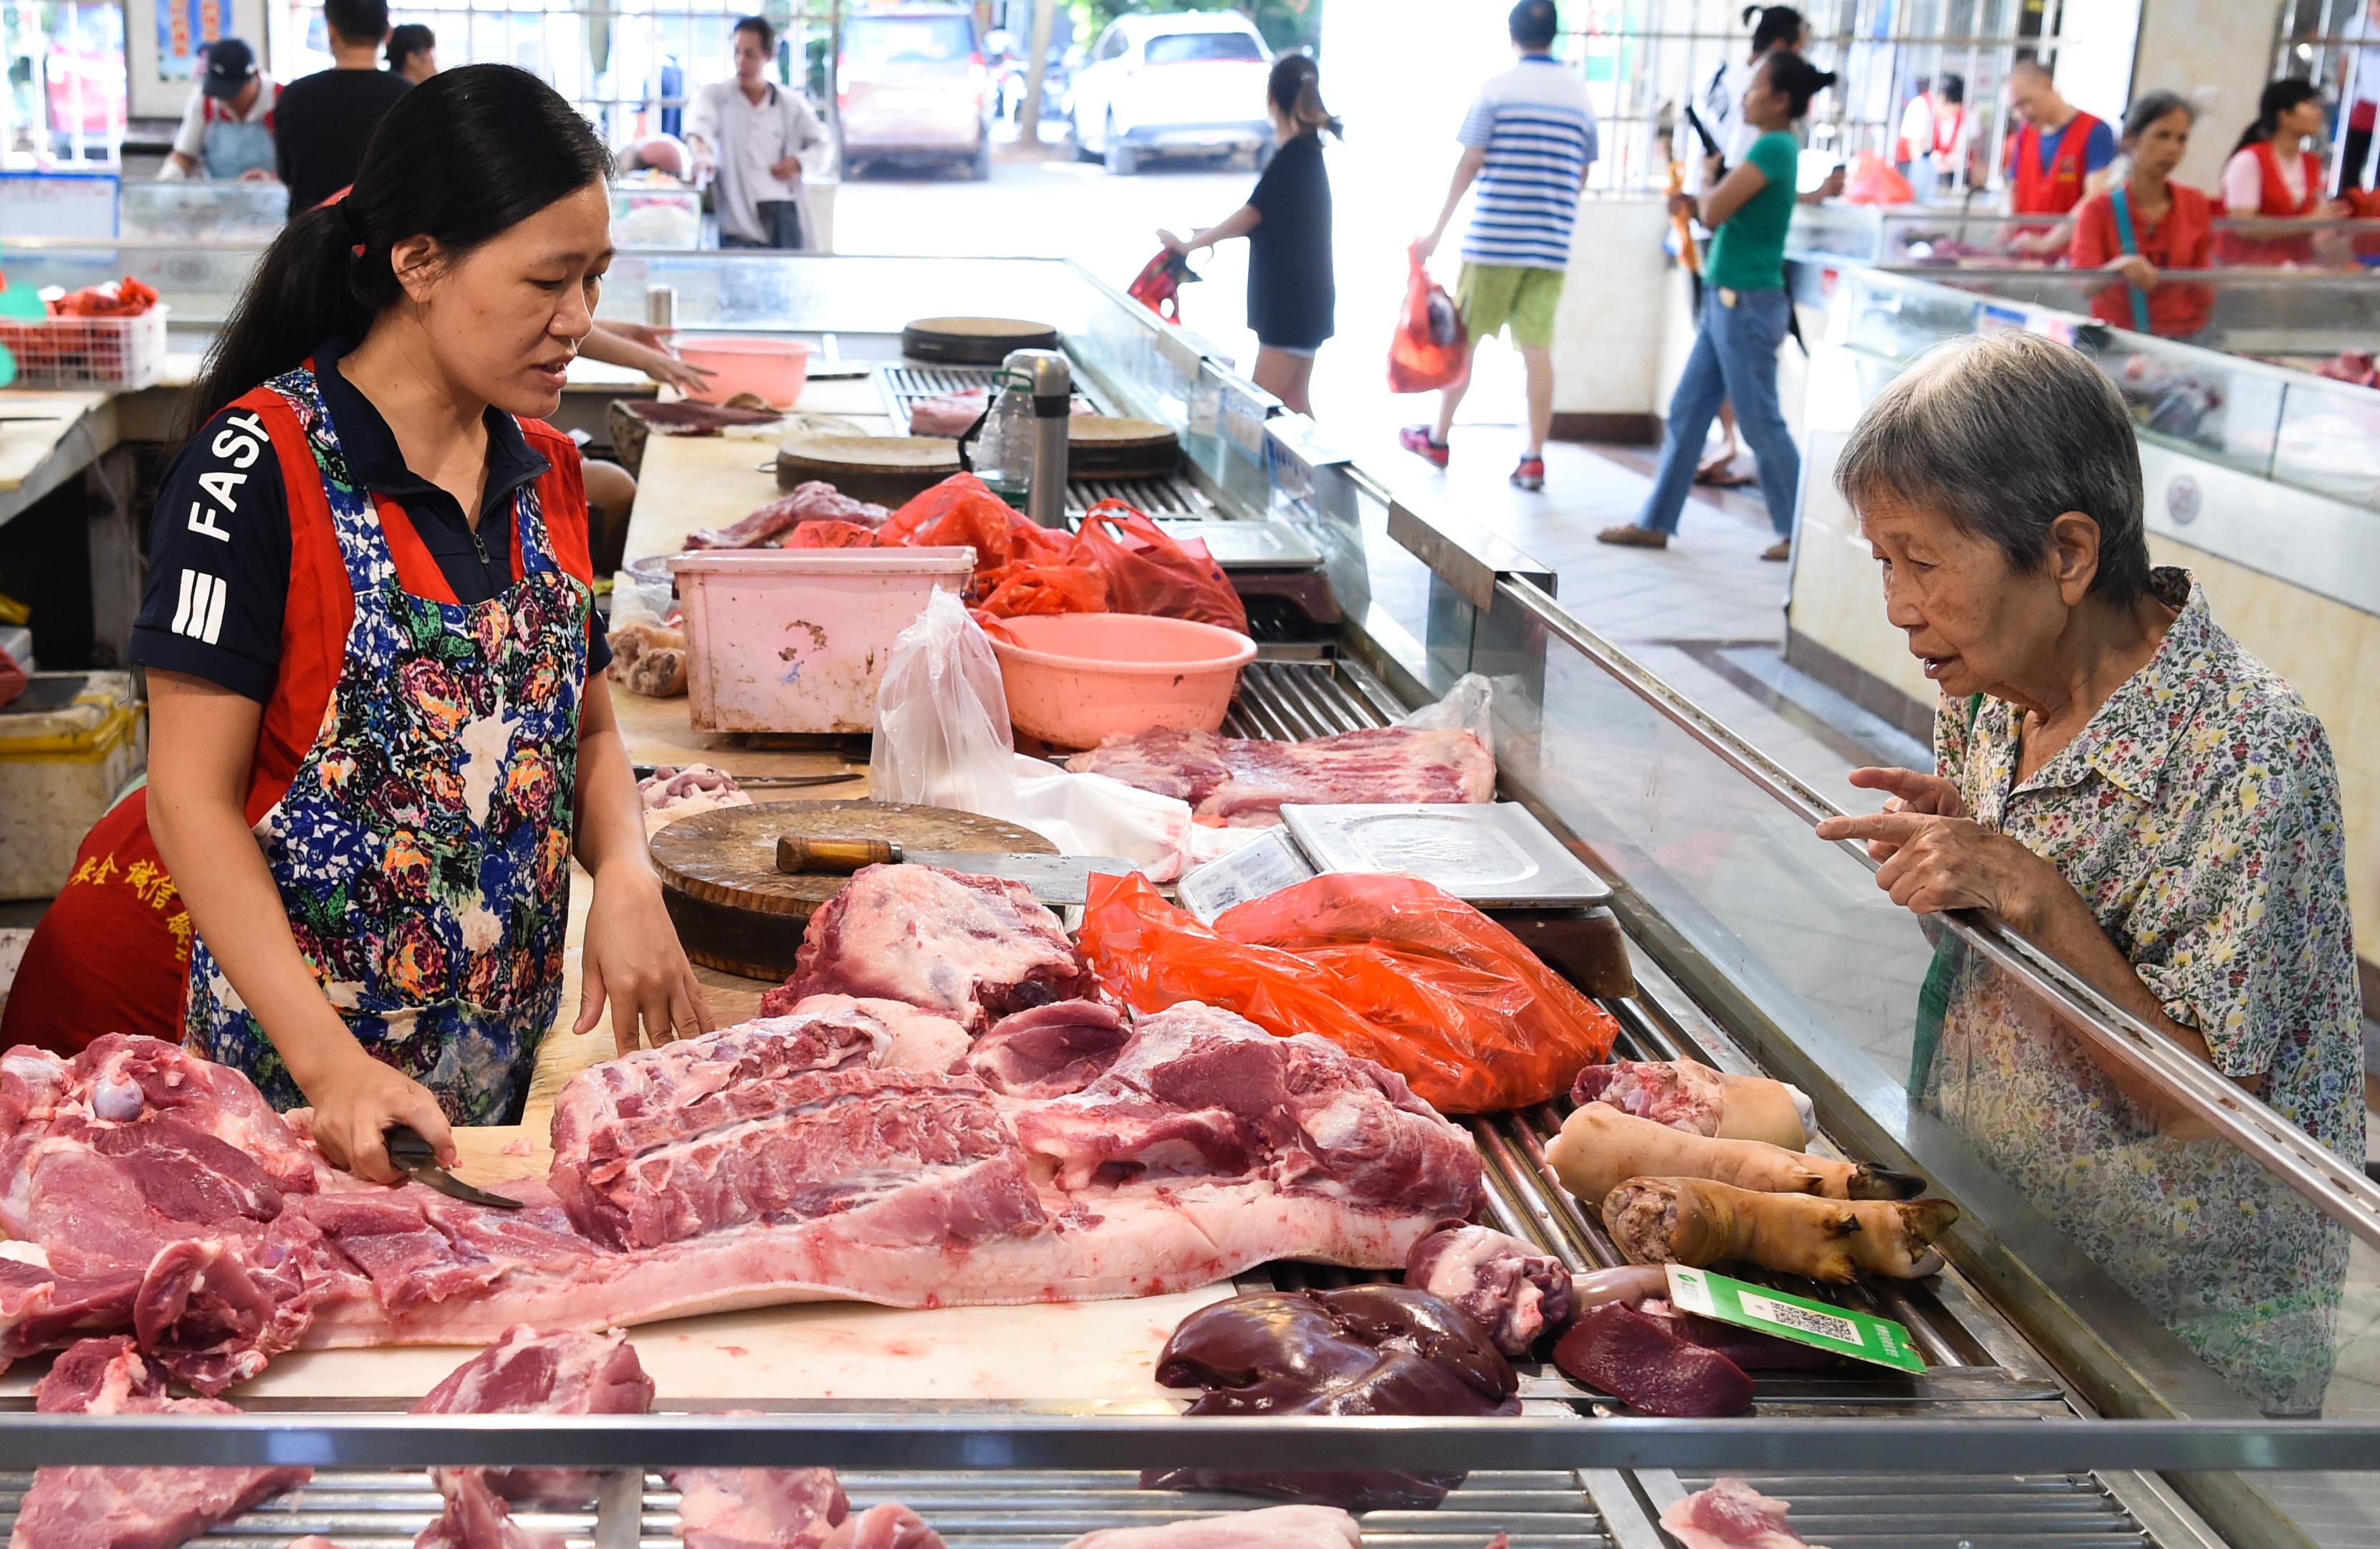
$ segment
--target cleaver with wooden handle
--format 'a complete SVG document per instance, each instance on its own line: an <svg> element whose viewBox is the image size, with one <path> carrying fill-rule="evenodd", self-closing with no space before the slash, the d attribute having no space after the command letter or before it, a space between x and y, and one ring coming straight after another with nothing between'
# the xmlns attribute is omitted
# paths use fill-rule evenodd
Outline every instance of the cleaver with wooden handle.
<svg viewBox="0 0 2380 1549"><path fill-rule="evenodd" d="M826 839L787 835L777 839L776 866L784 874L848 874L873 864L925 864L967 873L993 876L1025 884L1043 905L1081 905L1087 901L1087 880L1092 873L1123 875L1137 869L1134 862L1114 857L1049 855L1014 852L909 848L895 841L880 839Z"/></svg>

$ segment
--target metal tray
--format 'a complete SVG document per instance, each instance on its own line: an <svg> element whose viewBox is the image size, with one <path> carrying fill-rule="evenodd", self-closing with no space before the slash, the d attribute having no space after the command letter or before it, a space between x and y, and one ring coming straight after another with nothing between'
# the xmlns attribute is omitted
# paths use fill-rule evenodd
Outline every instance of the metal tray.
<svg viewBox="0 0 2380 1549"><path fill-rule="evenodd" d="M1590 908L1609 904L1613 889L1572 854L1531 811L1515 802L1439 804L1285 805L1281 810L1285 825L1305 853L1324 872L1410 872L1476 906L1539 909Z"/></svg>
<svg viewBox="0 0 2380 1549"><path fill-rule="evenodd" d="M1160 518L1157 524L1177 539L1196 538L1203 542L1219 565L1224 567L1310 567L1321 565L1322 554L1308 539L1279 520L1202 519L1180 520Z"/></svg>

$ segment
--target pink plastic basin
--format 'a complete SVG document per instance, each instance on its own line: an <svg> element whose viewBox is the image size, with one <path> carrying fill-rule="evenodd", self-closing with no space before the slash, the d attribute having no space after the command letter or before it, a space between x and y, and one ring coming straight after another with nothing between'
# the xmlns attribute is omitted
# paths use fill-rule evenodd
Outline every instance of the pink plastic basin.
<svg viewBox="0 0 2380 1549"><path fill-rule="evenodd" d="M1012 722L1017 729L1057 747L1086 750L1111 736L1160 728L1218 730L1226 715L1240 669L1256 656L1255 641L1232 630L1191 621L1123 614L1087 614L1017 617L1003 621L1015 644L994 636L992 644L1002 663Z"/></svg>
<svg viewBox="0 0 2380 1549"><path fill-rule="evenodd" d="M678 354L688 362L714 372L710 388L688 395L698 401L717 404L746 391L757 395L772 409L791 409L803 392L813 346L806 342L765 335L678 335L672 341Z"/></svg>

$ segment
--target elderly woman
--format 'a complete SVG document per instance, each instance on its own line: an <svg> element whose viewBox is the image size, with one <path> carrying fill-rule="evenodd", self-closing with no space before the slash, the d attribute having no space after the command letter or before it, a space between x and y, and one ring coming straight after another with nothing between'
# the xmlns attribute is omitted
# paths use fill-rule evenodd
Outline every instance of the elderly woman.
<svg viewBox="0 0 2380 1549"><path fill-rule="evenodd" d="M1912 912L1988 909L2086 981L2359 1167L2365 1157L2360 1011L2336 770L2322 726L2289 687L2223 632L2187 571L2151 567L2143 529L2143 480L2131 421L2113 384L2078 350L2030 335L2008 335L1945 344L1880 394L1850 438L1835 474L1882 569L1887 612L1940 690L1935 774L1864 768L1852 783L1889 795L1884 813L1827 820L1818 836L1867 840L1881 887ZM2226 1148L2187 1142L2140 1108L2066 1036L2011 1005L1983 964L1967 962L1950 988L1938 1051L1918 1091L2089 1253L2228 1376L2277 1413L2319 1404L2344 1245L2249 1168L2231 1173Z"/></svg>

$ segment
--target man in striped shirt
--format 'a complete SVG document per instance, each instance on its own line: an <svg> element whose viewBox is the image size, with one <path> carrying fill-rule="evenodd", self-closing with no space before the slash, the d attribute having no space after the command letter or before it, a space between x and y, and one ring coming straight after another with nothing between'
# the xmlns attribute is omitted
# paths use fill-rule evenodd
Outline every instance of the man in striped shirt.
<svg viewBox="0 0 2380 1549"><path fill-rule="evenodd" d="M1558 26L1554 0L1520 0L1510 14L1510 34L1520 62L1486 83L1457 134L1463 149L1436 226L1416 244L1425 260L1434 252L1466 191L1477 186L1456 293L1470 347L1506 329L1524 360L1529 439L1510 482L1533 492L1544 486L1543 447L1550 427L1554 387L1551 345L1579 198L1597 150L1597 129L1584 81L1550 54ZM1436 426L1412 426L1401 433L1401 444L1442 469L1448 461L1447 438L1468 383L1467 375L1444 391Z"/></svg>

